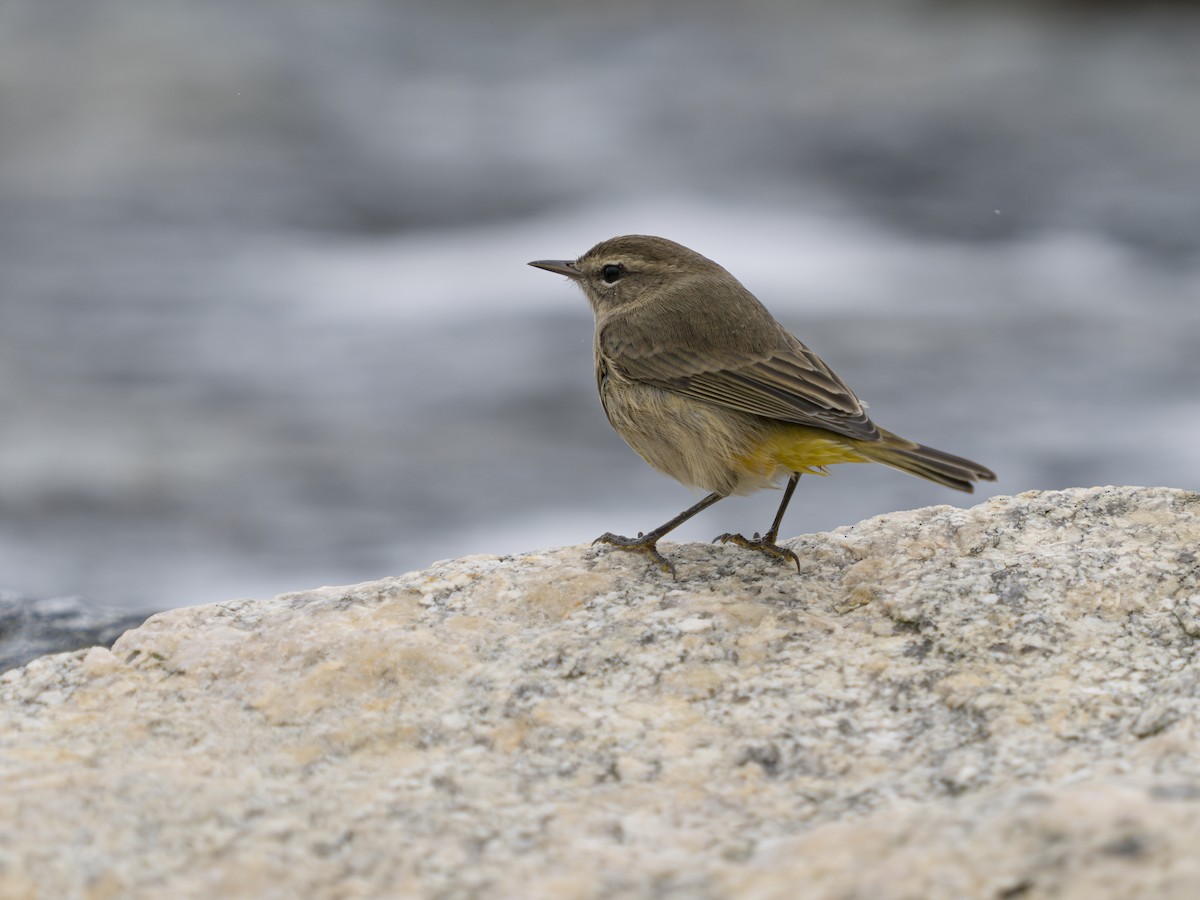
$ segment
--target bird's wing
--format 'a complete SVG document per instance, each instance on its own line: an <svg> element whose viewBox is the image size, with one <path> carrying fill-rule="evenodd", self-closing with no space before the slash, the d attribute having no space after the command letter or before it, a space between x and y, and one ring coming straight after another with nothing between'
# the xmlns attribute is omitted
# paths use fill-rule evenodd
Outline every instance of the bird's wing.
<svg viewBox="0 0 1200 900"><path fill-rule="evenodd" d="M636 319L611 319L598 333L598 348L611 368L623 377L753 415L821 428L858 440L877 441L881 435L856 396L819 357L777 324L755 299L754 317L763 316L774 328L742 329L731 327L698 335L680 320L664 323L660 316L653 331L640 326ZM756 335L752 338L744 337L747 331Z"/></svg>

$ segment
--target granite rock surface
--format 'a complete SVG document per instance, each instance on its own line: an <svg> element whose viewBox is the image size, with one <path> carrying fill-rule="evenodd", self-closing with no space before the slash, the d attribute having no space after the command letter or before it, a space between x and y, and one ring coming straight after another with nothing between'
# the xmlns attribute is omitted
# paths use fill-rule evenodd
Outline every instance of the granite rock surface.
<svg viewBox="0 0 1200 900"><path fill-rule="evenodd" d="M759 897L807 897L1200 897L1200 495L1164 488L1104 487L993 498L969 510L941 506L882 516L839 531L791 539L803 572L732 546L670 545L677 582L631 553L574 546L513 557L465 557L385 581L163 612L104 648L41 658L0 676L0 897L250 896Z"/></svg>

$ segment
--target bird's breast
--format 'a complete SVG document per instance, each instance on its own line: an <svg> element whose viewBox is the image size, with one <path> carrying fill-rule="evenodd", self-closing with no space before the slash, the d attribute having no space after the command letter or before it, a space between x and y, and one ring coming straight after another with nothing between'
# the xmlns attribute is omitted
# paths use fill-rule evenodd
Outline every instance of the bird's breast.
<svg viewBox="0 0 1200 900"><path fill-rule="evenodd" d="M619 372L610 367L602 378L598 367L598 384L604 409L612 426L627 444L654 468L686 485L724 494L747 493L772 485L784 472L758 451L766 443L768 428L763 420L622 377Z"/></svg>

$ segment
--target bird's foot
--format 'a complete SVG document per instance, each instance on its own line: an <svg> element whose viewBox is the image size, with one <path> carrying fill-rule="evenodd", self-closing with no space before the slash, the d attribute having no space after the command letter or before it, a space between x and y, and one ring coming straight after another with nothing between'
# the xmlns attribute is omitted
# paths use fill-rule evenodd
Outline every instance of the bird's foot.
<svg viewBox="0 0 1200 900"><path fill-rule="evenodd" d="M798 573L800 573L800 565L798 557L792 550L781 547L774 543L774 536L769 534L766 538L756 532L752 538L747 538L740 534L725 533L715 538L714 542L727 543L731 542L741 547L760 552L777 560L790 560L795 563Z"/></svg>
<svg viewBox="0 0 1200 900"><path fill-rule="evenodd" d="M630 538L609 533L605 533L593 541L593 545L600 543L608 544L618 548L642 553L646 555L663 570L675 578L676 574L674 566L658 551L656 544L656 538L647 538L641 533L635 538Z"/></svg>

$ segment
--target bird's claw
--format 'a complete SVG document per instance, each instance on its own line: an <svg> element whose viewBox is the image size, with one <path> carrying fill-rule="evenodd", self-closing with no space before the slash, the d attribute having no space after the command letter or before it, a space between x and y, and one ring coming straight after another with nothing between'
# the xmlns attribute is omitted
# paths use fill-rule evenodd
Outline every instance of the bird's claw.
<svg viewBox="0 0 1200 900"><path fill-rule="evenodd" d="M668 573L675 579L676 573L674 566L658 551L655 540L647 540L640 531L637 538L630 538L609 533L605 533L592 542L593 546L598 543L605 543L618 548L642 553L646 555L664 571Z"/></svg>
<svg viewBox="0 0 1200 900"><path fill-rule="evenodd" d="M740 534L724 533L715 538L714 542L727 543L731 542L746 549L754 550L772 558L782 560L790 560L796 564L798 574L801 572L800 563L796 554L790 549L781 547L774 543L773 539L765 538L756 532L752 538L747 538Z"/></svg>

